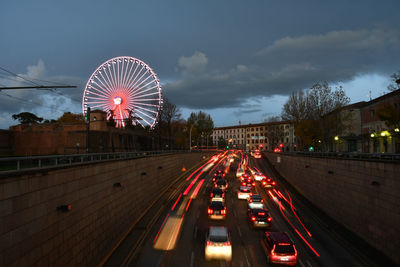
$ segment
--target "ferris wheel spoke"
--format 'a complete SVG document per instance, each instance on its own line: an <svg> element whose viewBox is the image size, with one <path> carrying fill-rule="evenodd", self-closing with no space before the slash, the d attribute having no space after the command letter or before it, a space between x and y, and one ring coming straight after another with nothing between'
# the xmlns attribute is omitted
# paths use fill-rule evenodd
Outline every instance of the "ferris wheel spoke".
<svg viewBox="0 0 400 267"><path fill-rule="evenodd" d="M136 99L134 100L138 102L153 101L157 101L158 103L158 100L153 98L147 99L142 99L138 98L140 99Z"/></svg>
<svg viewBox="0 0 400 267"><path fill-rule="evenodd" d="M112 63L113 76L115 83L115 88L118 88L118 84L117 77L115 69L115 65L118 63L114 61Z"/></svg>
<svg viewBox="0 0 400 267"><path fill-rule="evenodd" d="M156 83L154 82L156 81L152 80L146 84L139 87L137 87L132 90L130 90L132 94L134 94L139 91L144 91L141 89L143 89L147 87L153 83ZM150 90L158 87L156 86L158 85L145 89L145 91ZM149 76L147 77L151 77L153 76Z"/></svg>
<svg viewBox="0 0 400 267"><path fill-rule="evenodd" d="M148 75L145 79L141 81L139 85L135 87L136 86L129 87L130 92L134 93L135 92L138 90L139 90L144 87L154 82L153 80L151 81L147 84L143 86L142 84L147 80L150 78L152 78L154 77L150 75L152 74ZM147 70L146 75L148 72Z"/></svg>
<svg viewBox="0 0 400 267"><path fill-rule="evenodd" d="M100 83L102 83L102 85L106 88L109 93L111 93L112 83L111 85L109 78L108 80L108 76L107 79L104 77L102 72L101 71L99 72L102 78L102 80L99 79ZM105 67L104 69L104 72L107 76L106 70L105 72Z"/></svg>
<svg viewBox="0 0 400 267"><path fill-rule="evenodd" d="M121 65L118 58L116 65L117 65L117 86L120 87L121 80L120 77L121 72L122 74L123 64L122 66L123 62L122 63ZM120 72L120 68L121 66L121 70Z"/></svg>
<svg viewBox="0 0 400 267"><path fill-rule="evenodd" d="M157 88L157 86L152 87L148 88L145 90L139 91L135 94L132 94L132 97L141 96L146 92L152 90ZM158 94L158 92L155 92L155 94Z"/></svg>
<svg viewBox="0 0 400 267"><path fill-rule="evenodd" d="M145 74L148 73L148 70L144 68L145 70L145 72L140 76L141 77L137 79L133 85L133 81L132 81L131 85L132 83L132 85L128 87L133 88L134 88L138 82L142 79ZM141 72L143 69L142 67L142 69Z"/></svg>
<svg viewBox="0 0 400 267"><path fill-rule="evenodd" d="M140 115L136 113L137 116L139 117L149 125L150 125L152 124L148 122L145 118ZM144 113L139 110L135 111L138 112L139 112L148 117L149 117L148 115ZM151 120L154 119L150 117Z"/></svg>
<svg viewBox="0 0 400 267"><path fill-rule="evenodd" d="M107 70L105 73L108 79L108 80L112 86L111 85L110 91L113 92L115 87L115 84L113 78L112 80L111 66L110 68L111 64L110 66L107 66L109 67L105 69ZM109 63L107 64L109 65Z"/></svg>
<svg viewBox="0 0 400 267"><path fill-rule="evenodd" d="M139 63L135 61L134 64L136 65L135 69L130 77L127 82L125 86L128 87L129 87L129 84L136 79L136 78L142 70L143 69L143 65L142 67L139 71L138 73L137 71L140 65Z"/></svg>
<svg viewBox="0 0 400 267"><path fill-rule="evenodd" d="M133 104L142 105L147 106L158 107L158 105L145 103L135 102L137 101L132 101Z"/></svg>
<svg viewBox="0 0 400 267"><path fill-rule="evenodd" d="M106 98L93 96L85 96L89 99L91 99L100 100L104 102L108 101L107 100Z"/></svg>
<svg viewBox="0 0 400 267"><path fill-rule="evenodd" d="M88 95L89 97L93 95L95 95L101 97L106 101L108 98L106 95L105 97L103 93L103 95L93 91L88 91Z"/></svg>
<svg viewBox="0 0 400 267"><path fill-rule="evenodd" d="M124 73L124 76L122 84L125 88L126 86L126 82L128 78L129 76L130 78L130 74L133 68L134 64L129 64L132 63L129 59L125 59L128 61L128 66L130 66L129 70L128 71Z"/></svg>
<svg viewBox="0 0 400 267"><path fill-rule="evenodd" d="M92 82L100 88L98 88L94 86L92 84L90 89L92 89L92 88L99 92L100 93L107 94L105 95L110 96L110 93L104 88L95 81Z"/></svg>
<svg viewBox="0 0 400 267"><path fill-rule="evenodd" d="M143 107L140 107L141 109L154 114L157 114L159 112L156 112L147 108Z"/></svg>
<svg viewBox="0 0 400 267"><path fill-rule="evenodd" d="M155 93L150 93L137 96L134 96L135 99L143 99L141 98L146 97L154 95L158 95L158 92L153 92Z"/></svg>
<svg viewBox="0 0 400 267"><path fill-rule="evenodd" d="M126 88L128 88L128 91L130 87L131 88L133 83L136 81L138 76L141 75L142 72L144 68L142 65L142 67L136 74L134 78L127 83Z"/></svg>

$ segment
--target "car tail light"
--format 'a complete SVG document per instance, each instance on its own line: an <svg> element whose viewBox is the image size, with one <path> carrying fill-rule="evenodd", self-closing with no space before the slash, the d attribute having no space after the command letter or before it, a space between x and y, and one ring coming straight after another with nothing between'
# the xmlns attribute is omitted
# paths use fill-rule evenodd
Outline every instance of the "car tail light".
<svg viewBox="0 0 400 267"><path fill-rule="evenodd" d="M256 217L253 216L252 218L251 216L251 220L254 221L256 220Z"/></svg>
<svg viewBox="0 0 400 267"><path fill-rule="evenodd" d="M256 186L256 184L254 183L251 184L254 186Z"/></svg>
<svg viewBox="0 0 400 267"><path fill-rule="evenodd" d="M222 209L224 210L221 210L221 214L226 215L226 209Z"/></svg>
<svg viewBox="0 0 400 267"><path fill-rule="evenodd" d="M217 184L215 184L214 187L217 188Z"/></svg>
<svg viewBox="0 0 400 267"><path fill-rule="evenodd" d="M275 249L276 245L274 244L272 249L271 252L271 256L276 256L275 253Z"/></svg>
<svg viewBox="0 0 400 267"><path fill-rule="evenodd" d="M243 182L242 185L245 186L246 184L247 183Z"/></svg>
<svg viewBox="0 0 400 267"><path fill-rule="evenodd" d="M265 213L263 212L259 212L258 215L265 215Z"/></svg>
<svg viewBox="0 0 400 267"><path fill-rule="evenodd" d="M275 181L271 183L274 185L277 183Z"/></svg>
<svg viewBox="0 0 400 267"><path fill-rule="evenodd" d="M264 185L266 185L266 182L264 181L261 183Z"/></svg>
<svg viewBox="0 0 400 267"><path fill-rule="evenodd" d="M252 201L252 199L249 199L250 204Z"/></svg>
<svg viewBox="0 0 400 267"><path fill-rule="evenodd" d="M211 192L210 197L213 197L213 193L212 194Z"/></svg>
<svg viewBox="0 0 400 267"><path fill-rule="evenodd" d="M261 199L261 202L263 202L263 199Z"/></svg>
<svg viewBox="0 0 400 267"><path fill-rule="evenodd" d="M269 182L272 180L270 179L266 180Z"/></svg>
<svg viewBox="0 0 400 267"><path fill-rule="evenodd" d="M214 244L212 242L208 241L207 240L207 244L206 242L207 246L212 246Z"/></svg>
<svg viewBox="0 0 400 267"><path fill-rule="evenodd" d="M222 195L223 199L225 196L223 192Z"/></svg>
<svg viewBox="0 0 400 267"><path fill-rule="evenodd" d="M213 212L213 210L212 209L208 209L208 214L212 214Z"/></svg>
<svg viewBox="0 0 400 267"><path fill-rule="evenodd" d="M272 220L272 218L270 217L268 217L267 221L271 222Z"/></svg>

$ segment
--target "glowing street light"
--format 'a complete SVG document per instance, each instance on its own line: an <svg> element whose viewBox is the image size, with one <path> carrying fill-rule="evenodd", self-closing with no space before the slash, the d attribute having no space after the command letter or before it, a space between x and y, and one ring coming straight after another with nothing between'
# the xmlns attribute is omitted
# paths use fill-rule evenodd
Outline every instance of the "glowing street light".
<svg viewBox="0 0 400 267"><path fill-rule="evenodd" d="M370 137L372 138L375 137L374 133L371 133Z"/></svg>
<svg viewBox="0 0 400 267"><path fill-rule="evenodd" d="M336 135L334 138L335 141L338 141L339 139L338 135L337 137Z"/></svg>

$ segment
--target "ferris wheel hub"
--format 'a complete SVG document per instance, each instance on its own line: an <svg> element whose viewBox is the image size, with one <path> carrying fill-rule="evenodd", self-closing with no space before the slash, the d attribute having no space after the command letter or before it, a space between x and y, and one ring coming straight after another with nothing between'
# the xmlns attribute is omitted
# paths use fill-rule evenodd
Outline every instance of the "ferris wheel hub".
<svg viewBox="0 0 400 267"><path fill-rule="evenodd" d="M113 101L115 105L120 105L122 102L122 98L118 96L114 98Z"/></svg>

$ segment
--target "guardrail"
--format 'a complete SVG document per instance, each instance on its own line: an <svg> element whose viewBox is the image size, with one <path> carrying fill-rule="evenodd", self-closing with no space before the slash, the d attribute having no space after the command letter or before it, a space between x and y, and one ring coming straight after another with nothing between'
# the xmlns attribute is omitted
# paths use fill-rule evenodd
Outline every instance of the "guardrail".
<svg viewBox="0 0 400 267"><path fill-rule="evenodd" d="M400 161L400 154L388 153L363 153L345 152L339 153L341 152L303 152L297 151L299 152L281 152L282 154L293 155L300 155L310 157L334 158L349 159L375 160L390 161Z"/></svg>
<svg viewBox="0 0 400 267"><path fill-rule="evenodd" d="M157 155L165 154L188 153L204 152L200 150L193 151L185 150L165 150L163 151L144 151L128 152L106 153L77 154L65 155L34 156L28 157L16 157L0 158L0 173L4 172L28 170L32 170L46 168L76 165L92 162L112 160L123 159L130 159L146 157Z"/></svg>

